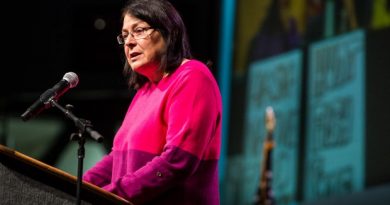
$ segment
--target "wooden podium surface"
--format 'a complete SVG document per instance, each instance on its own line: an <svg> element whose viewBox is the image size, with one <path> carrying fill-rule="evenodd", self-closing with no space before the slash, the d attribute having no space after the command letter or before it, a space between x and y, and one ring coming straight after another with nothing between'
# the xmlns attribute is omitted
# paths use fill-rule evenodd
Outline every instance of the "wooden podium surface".
<svg viewBox="0 0 390 205"><path fill-rule="evenodd" d="M77 177L37 160L23 154L0 144L0 197L2 201L0 204L34 204L38 203L43 204L71 204L76 203L76 191ZM82 204L120 204L131 205L132 203L112 193L106 191L94 185L83 181L81 193Z"/></svg>

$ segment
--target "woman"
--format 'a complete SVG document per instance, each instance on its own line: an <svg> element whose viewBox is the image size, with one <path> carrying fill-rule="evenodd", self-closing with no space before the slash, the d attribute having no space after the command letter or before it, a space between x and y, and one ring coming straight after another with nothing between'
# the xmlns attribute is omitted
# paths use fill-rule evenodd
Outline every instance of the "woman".
<svg viewBox="0 0 390 205"><path fill-rule="evenodd" d="M122 17L123 23L122 32L118 37L118 42L124 46L124 52L127 60L124 71L129 76L129 85L137 90L120 128L116 134L111 152L84 174L83 179L127 199L136 204L194 204L198 205L219 204L218 173L218 161L220 153L222 108L220 93L216 81L206 65L191 58L185 27L179 14L167 0L134 0L128 2L123 9Z"/></svg>

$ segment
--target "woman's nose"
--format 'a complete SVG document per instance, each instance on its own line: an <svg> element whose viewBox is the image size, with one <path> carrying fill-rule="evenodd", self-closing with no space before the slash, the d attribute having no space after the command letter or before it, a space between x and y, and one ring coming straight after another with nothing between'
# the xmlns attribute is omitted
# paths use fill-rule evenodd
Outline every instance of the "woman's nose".
<svg viewBox="0 0 390 205"><path fill-rule="evenodd" d="M135 39L132 35L128 35L124 40L125 40L125 43L126 45L131 44L136 44L136 40Z"/></svg>

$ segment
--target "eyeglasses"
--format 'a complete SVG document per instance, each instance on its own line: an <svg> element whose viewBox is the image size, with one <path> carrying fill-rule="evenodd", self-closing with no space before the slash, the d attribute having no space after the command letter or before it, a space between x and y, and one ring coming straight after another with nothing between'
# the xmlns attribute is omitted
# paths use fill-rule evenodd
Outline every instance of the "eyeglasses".
<svg viewBox="0 0 390 205"><path fill-rule="evenodd" d="M130 36L136 40L143 39L150 35L153 31L151 32L146 32L149 30L154 28L150 27L138 27L132 32L125 33L123 34L119 34L117 37L117 42L121 45L125 44L126 39Z"/></svg>

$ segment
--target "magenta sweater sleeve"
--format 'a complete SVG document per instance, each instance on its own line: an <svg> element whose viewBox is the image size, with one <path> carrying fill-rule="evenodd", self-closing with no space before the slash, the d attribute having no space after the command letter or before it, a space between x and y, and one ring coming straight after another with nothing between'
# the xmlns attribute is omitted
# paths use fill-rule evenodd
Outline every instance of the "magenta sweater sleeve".
<svg viewBox="0 0 390 205"><path fill-rule="evenodd" d="M94 184L101 187L105 186L110 183L111 179L112 161L112 156L110 155L106 155L94 166L86 172L83 176L83 180Z"/></svg>

